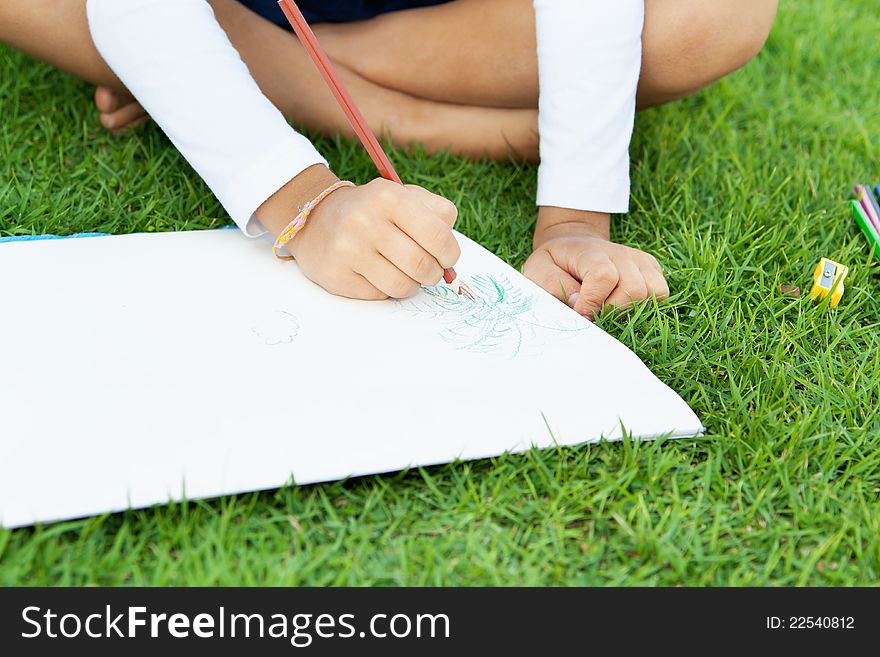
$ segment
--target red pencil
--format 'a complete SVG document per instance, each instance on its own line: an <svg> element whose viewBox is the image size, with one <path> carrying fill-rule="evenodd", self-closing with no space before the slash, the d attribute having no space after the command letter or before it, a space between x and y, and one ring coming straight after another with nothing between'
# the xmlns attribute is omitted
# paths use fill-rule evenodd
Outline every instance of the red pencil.
<svg viewBox="0 0 880 657"><path fill-rule="evenodd" d="M345 114L349 122L383 178L403 185L401 179L336 72L331 62L296 4L293 0L278 0L279 5ZM472 300L474 296L466 284L460 282L454 268L444 269L444 280L458 293Z"/></svg>

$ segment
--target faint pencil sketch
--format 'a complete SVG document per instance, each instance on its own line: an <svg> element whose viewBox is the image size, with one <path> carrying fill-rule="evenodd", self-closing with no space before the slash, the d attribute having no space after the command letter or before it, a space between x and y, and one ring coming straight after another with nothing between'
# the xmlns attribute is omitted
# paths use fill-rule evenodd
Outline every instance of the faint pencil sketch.
<svg viewBox="0 0 880 657"><path fill-rule="evenodd" d="M535 316L536 297L512 284L506 276L476 275L468 278L467 283L475 293L476 301L471 301L455 293L446 285L421 288L424 294L415 299L397 302L402 311L440 321L440 337L458 349L478 353L489 353L509 358L525 355L539 355L549 336L572 335L589 328L589 324L573 313L570 321L558 324L542 321Z"/></svg>
<svg viewBox="0 0 880 657"><path fill-rule="evenodd" d="M299 323L296 317L287 311L275 311L270 313L251 329L253 333L267 345L272 346L292 343L294 338L298 334L300 327Z"/></svg>

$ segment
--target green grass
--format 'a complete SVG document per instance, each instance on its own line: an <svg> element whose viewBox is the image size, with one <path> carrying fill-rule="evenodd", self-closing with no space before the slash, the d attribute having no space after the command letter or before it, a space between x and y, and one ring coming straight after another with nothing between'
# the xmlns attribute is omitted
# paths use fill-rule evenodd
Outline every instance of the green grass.
<svg viewBox="0 0 880 657"><path fill-rule="evenodd" d="M599 324L627 345L693 406L709 430L705 439L565 448L376 477L158 508L0 533L0 584L485 585L704 585L848 585L880 582L880 269L844 206L853 181L880 181L876 147L880 142L880 56L874 46L880 23L872 2L785 1L769 45L752 65L693 98L640 116L633 151L634 212L615 222L615 238L658 255L675 295L659 307L646 304L626 317L604 316ZM155 127L115 140L99 128L91 106L91 88L8 50L0 50L0 234L157 231L207 228L230 223L214 199ZM518 267L528 254L535 170L395 152L403 177L450 196L461 205L460 229ZM839 309L781 295L780 284L810 286L812 269L823 254L851 266L846 293ZM325 143L321 146L340 173L362 181L370 177L370 162L352 143Z"/></svg>

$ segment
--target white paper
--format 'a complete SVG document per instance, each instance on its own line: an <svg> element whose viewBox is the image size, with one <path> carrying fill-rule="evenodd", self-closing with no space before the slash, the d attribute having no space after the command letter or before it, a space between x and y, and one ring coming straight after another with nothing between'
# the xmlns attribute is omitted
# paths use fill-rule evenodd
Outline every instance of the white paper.
<svg viewBox="0 0 880 657"><path fill-rule="evenodd" d="M636 437L692 436L703 426L684 402L653 375L632 352L472 241L458 236L464 253L456 269L481 298L473 304L438 286L405 301L361 302L331 296L306 279L293 263L275 260L266 240L250 240L230 230L0 243L0 526L13 527L165 503L280 487L292 480L302 484L497 455L536 447L620 438L624 430Z"/></svg>

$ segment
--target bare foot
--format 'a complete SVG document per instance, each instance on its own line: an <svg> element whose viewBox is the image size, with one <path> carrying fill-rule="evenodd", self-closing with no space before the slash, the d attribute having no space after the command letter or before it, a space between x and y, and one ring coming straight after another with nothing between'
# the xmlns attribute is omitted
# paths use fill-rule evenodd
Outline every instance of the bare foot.
<svg viewBox="0 0 880 657"><path fill-rule="evenodd" d="M100 113L100 121L103 127L111 131L115 134L120 134L148 121L149 117L141 105L127 92L118 92L106 87L98 86L95 93L95 104Z"/></svg>

